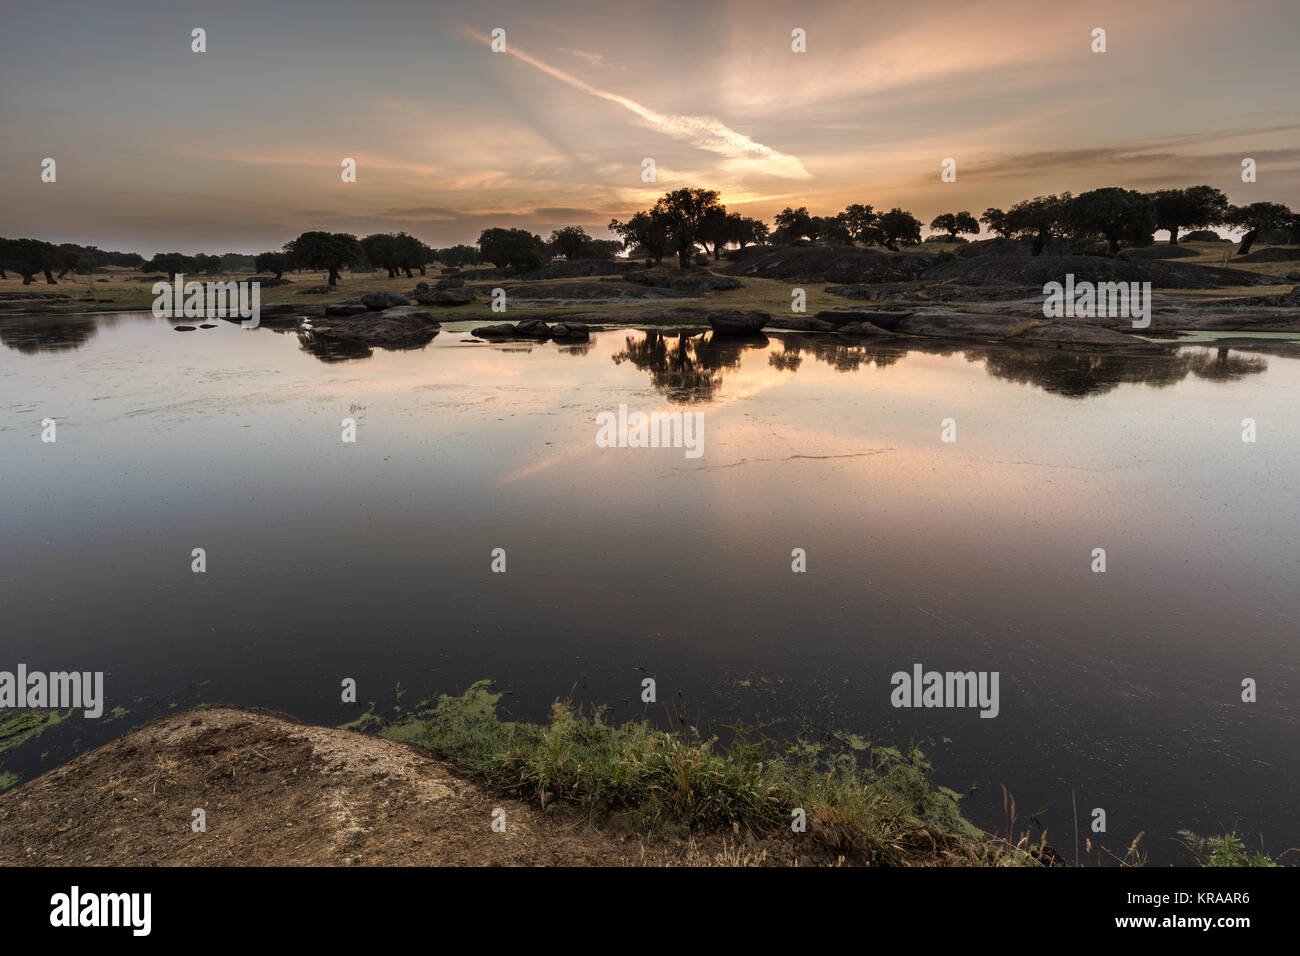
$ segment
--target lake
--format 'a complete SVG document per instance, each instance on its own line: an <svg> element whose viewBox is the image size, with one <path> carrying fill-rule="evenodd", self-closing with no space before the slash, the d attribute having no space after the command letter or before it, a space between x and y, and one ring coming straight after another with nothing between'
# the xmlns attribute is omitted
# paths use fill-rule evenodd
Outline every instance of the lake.
<svg viewBox="0 0 1300 956"><path fill-rule="evenodd" d="M455 324L422 350L371 354L229 323L185 334L142 314L0 318L0 445L3 449L0 669L105 671L105 718L68 720L3 757L3 769L27 778L171 709L207 702L262 706L330 725L493 678L511 715L540 720L557 696L663 720L666 703L683 700L692 719L715 731L741 719L780 737L833 726L884 744L920 743L973 822L1005 833L1002 786L1016 798L1020 828L1035 811L1051 842L1072 859L1074 799L1083 840L1093 807L1106 810L1108 831L1093 838L1120 855L1138 833L1153 862L1186 862L1176 831L1237 832L1275 854L1300 842L1295 806L1300 678L1298 359L1197 344L1154 355L1089 355L924 342L855 344L828 336L777 334L737 341L614 328L581 345L475 343ZM998 672L1001 701L995 719L970 708L895 708L891 674L925 670ZM598 445L597 415L631 411L701 413L703 452ZM360 704L340 704L342 679L356 679ZM657 680L659 704L641 704L644 677ZM1241 701L1245 678L1257 682L1257 702ZM40 440L45 418L56 420L57 441ZM193 549L205 549L206 572L191 571ZM1254 419L1258 440L1242 441L1244 418ZM792 572L793 549L806 553L806 572ZM506 573L491 570L496 548L506 551ZM1093 572L1095 548L1105 548L1106 573ZM356 442L342 441L344 419L355 421Z"/></svg>

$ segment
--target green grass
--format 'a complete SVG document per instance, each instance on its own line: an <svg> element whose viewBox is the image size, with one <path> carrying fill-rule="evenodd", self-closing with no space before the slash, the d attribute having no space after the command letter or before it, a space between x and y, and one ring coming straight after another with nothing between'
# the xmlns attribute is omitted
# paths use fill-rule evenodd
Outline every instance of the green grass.
<svg viewBox="0 0 1300 956"><path fill-rule="evenodd" d="M466 775L544 807L566 806L596 819L611 813L630 814L647 834L690 834L741 829L760 839L795 839L791 826L797 808L805 812L808 838L826 854L874 864L914 865L973 864L1000 865L1033 864L1030 854L982 833L959 814L959 794L931 783L931 767L924 754L916 748L873 747L859 738L843 735L785 745L739 732L727 746L679 720L666 732L644 720L612 721L602 708L585 713L568 702L557 702L546 725L500 719L497 713L498 694L481 681L458 697L444 695L388 722L369 713L349 726L425 747Z"/></svg>

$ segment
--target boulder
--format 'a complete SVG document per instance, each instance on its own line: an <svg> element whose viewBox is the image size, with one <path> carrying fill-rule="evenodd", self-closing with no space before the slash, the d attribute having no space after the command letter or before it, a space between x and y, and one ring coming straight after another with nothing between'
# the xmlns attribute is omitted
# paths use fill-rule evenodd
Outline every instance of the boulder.
<svg viewBox="0 0 1300 956"><path fill-rule="evenodd" d="M471 330L471 335L480 338L488 339L497 338L511 337L515 335L515 327L509 323L497 324L499 325L485 326Z"/></svg>
<svg viewBox="0 0 1300 956"><path fill-rule="evenodd" d="M566 321L553 324L550 329L551 337L557 340L572 341L587 341L590 336L589 328L585 323Z"/></svg>
<svg viewBox="0 0 1300 956"><path fill-rule="evenodd" d="M449 307L470 304L475 300L473 293L467 288L456 288L416 294L415 298L420 305Z"/></svg>
<svg viewBox="0 0 1300 956"><path fill-rule="evenodd" d="M394 292L384 291L368 293L362 296L360 301L371 311L382 311L392 307L406 305L407 301L405 296Z"/></svg>
<svg viewBox="0 0 1300 956"><path fill-rule="evenodd" d="M299 295L311 295L328 294L334 291L332 288L327 285L317 285L298 292Z"/></svg>
<svg viewBox="0 0 1300 956"><path fill-rule="evenodd" d="M360 304L338 303L325 306L325 316L349 316L362 314L368 311L366 306Z"/></svg>
<svg viewBox="0 0 1300 956"><path fill-rule="evenodd" d="M673 273L648 271L628 272L624 277L627 281L649 286L694 293L722 291L740 288L744 285L739 279L727 276L720 276L707 272L680 272Z"/></svg>
<svg viewBox="0 0 1300 956"><path fill-rule="evenodd" d="M532 338L546 338L550 336L551 332L550 327L543 321L539 319L528 319L518 323L515 328L516 334Z"/></svg>
<svg viewBox="0 0 1300 956"><path fill-rule="evenodd" d="M440 325L429 313L407 308L397 308L381 312L369 312L348 317L337 317L330 324L321 326L306 334L316 337L390 348L410 348L425 345L438 334Z"/></svg>
<svg viewBox="0 0 1300 956"><path fill-rule="evenodd" d="M721 310L707 312L707 319L715 332L721 334L744 334L760 331L770 320L770 314L761 311Z"/></svg>
<svg viewBox="0 0 1300 956"><path fill-rule="evenodd" d="M436 286L437 290L443 290L463 288L465 285L465 279L457 277L446 277L437 281Z"/></svg>
<svg viewBox="0 0 1300 956"><path fill-rule="evenodd" d="M773 328L796 331L835 331L836 324L816 316L791 316L774 319L770 324Z"/></svg>

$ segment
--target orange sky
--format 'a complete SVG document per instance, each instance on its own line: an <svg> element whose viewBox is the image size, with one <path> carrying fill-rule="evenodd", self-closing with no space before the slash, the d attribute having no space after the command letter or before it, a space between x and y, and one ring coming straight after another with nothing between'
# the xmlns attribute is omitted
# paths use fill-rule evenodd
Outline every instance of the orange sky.
<svg viewBox="0 0 1300 956"><path fill-rule="evenodd" d="M852 201L908 208L926 223L939 212L1007 205L1036 194L1116 184L1140 189L1209 183L1239 202L1266 200L1300 206L1300 155L1295 8L1287 2L951 3L935 6L757 2L621 4L417 3L230 4L185 6L147 2L119 11L53 2L48 22L75 15L79 29L8 30L0 41L1 209L0 233L142 251L261 251L312 227L355 232L406 230L437 246L472 240L488 225L519 225L543 233L577 223L600 235L611 216L624 217L669 189L690 185L720 189L728 205L766 219L787 204L831 214ZM494 26L506 30L507 53L493 53L485 43ZM1242 158L1258 161L1258 183L1240 182ZM357 183L340 181L342 158L357 159ZM957 182L940 182L940 161L957 159ZM207 29L207 52L191 52L190 30ZM57 159L57 183L40 182L44 157ZM1107 53L1091 53L1091 32L1107 30ZM790 50L794 28L806 30L807 53ZM645 157L657 163L657 182L640 181Z"/></svg>

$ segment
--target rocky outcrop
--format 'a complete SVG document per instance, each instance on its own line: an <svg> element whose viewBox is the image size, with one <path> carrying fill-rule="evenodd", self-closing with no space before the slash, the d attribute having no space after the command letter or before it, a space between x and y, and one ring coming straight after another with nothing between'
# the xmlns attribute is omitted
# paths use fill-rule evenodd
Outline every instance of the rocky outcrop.
<svg viewBox="0 0 1300 956"><path fill-rule="evenodd" d="M684 292L698 293L722 291L741 288L744 284L738 279L727 276L720 276L704 271L679 271L673 272L651 271L628 272L624 277L627 281L642 285Z"/></svg>
<svg viewBox="0 0 1300 956"><path fill-rule="evenodd" d="M365 305L369 311L379 311L408 304L405 296L398 293L385 291L378 291L365 294L360 299L361 304Z"/></svg>
<svg viewBox="0 0 1300 956"><path fill-rule="evenodd" d="M335 339L387 348L411 348L426 344L438 334L440 323L429 313L410 306L400 306L380 312L367 312L350 316L339 316L325 320L318 326L310 330L309 334L326 339Z"/></svg>
<svg viewBox="0 0 1300 956"><path fill-rule="evenodd" d="M711 327L716 333L724 335L741 335L758 332L772 320L768 313L760 311L716 310L704 313Z"/></svg>

